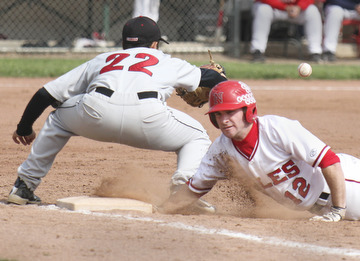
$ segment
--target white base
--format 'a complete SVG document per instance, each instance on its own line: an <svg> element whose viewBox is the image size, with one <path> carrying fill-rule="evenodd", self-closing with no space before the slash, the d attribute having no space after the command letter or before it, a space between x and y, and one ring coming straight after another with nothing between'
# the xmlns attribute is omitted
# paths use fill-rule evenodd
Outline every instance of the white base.
<svg viewBox="0 0 360 261"><path fill-rule="evenodd" d="M140 211L148 213L153 213L153 208L151 204L137 200L124 198L114 198L98 197L80 196L78 197L70 197L57 200L56 205L59 207L64 208L75 211L82 210L96 211L107 210L121 210Z"/></svg>

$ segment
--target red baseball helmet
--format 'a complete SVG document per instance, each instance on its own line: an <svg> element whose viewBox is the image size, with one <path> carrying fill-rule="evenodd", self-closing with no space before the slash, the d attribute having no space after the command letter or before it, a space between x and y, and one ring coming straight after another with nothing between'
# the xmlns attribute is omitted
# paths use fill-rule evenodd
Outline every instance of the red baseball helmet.
<svg viewBox="0 0 360 261"><path fill-rule="evenodd" d="M219 128L215 118L214 112L221 111L234 110L245 107L247 108L245 117L249 123L253 122L257 116L256 101L249 86L241 81L237 81L229 80L230 81L225 81L218 84L212 89L209 95L209 111L206 113L209 114L210 120L216 128Z"/></svg>

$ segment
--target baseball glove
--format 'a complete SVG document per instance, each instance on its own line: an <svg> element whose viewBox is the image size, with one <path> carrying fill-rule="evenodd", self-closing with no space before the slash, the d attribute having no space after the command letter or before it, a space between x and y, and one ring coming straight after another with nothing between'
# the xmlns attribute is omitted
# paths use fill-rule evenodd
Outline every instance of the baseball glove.
<svg viewBox="0 0 360 261"><path fill-rule="evenodd" d="M310 221L314 221L333 222L337 222L345 218L346 210L346 208L342 208L333 206L330 209L330 211L322 216L315 216L311 218L310 217Z"/></svg>
<svg viewBox="0 0 360 261"><path fill-rule="evenodd" d="M185 88L176 88L176 92L178 96L179 96L188 104L194 107L198 107L201 108L204 104L208 102L209 98L209 95L211 88L207 87L199 86L196 90L192 92L188 92ZM200 68L210 69L215 71L225 78L226 78L224 69L220 64L216 64L212 59L211 53L210 50L208 51L210 58L210 63L205 65L200 66Z"/></svg>

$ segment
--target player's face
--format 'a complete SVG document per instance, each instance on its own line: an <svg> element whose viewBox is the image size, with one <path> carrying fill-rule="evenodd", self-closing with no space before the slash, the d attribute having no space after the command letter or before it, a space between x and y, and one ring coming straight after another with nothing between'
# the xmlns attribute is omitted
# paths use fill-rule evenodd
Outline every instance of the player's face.
<svg viewBox="0 0 360 261"><path fill-rule="evenodd" d="M246 121L244 112L243 107L239 109L226 111L220 111L213 113L215 114L215 118L220 129L225 136L231 139L238 140L242 140L246 137L250 130L252 125Z"/></svg>

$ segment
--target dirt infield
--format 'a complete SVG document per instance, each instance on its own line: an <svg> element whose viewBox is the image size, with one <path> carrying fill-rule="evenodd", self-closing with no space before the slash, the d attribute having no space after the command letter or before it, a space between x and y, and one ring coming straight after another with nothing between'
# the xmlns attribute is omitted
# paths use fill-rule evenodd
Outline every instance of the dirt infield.
<svg viewBox="0 0 360 261"><path fill-rule="evenodd" d="M176 156L172 153L142 150L115 144L97 142L75 136L59 154L51 170L35 193L43 199L42 207L6 205L6 198L16 178L16 169L27 156L31 148L17 145L12 141L11 136L28 101L36 90L51 79L16 79L0 78L1 152L0 163L0 234L2 241L0 245L0 260L77 260L171 260L175 261L186 260L272 260L276 261L299 260L360 260L360 222L347 221L331 224L309 222L310 214L287 210L268 199L262 198L253 207L236 188L227 181L218 182L215 189L204 197L218 207L217 215L178 215L146 214L122 211L98 212L74 212L57 209L54 205L57 199L71 196L92 195L96 192L104 179L118 178L119 188L128 187L133 196L156 203L161 201L176 165ZM259 115L276 114L300 120L303 125L332 147L334 151L348 153L360 158L360 105L360 81L343 81L279 80L267 81L243 80L252 87L257 101ZM188 106L175 95L167 102L171 106L187 112L202 123L213 140L221 133L212 126L205 113L207 108L195 109ZM39 131L50 109L37 120L34 128ZM115 194L119 191L108 191Z"/></svg>

